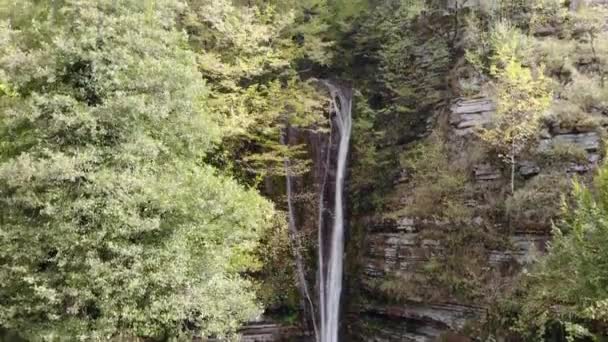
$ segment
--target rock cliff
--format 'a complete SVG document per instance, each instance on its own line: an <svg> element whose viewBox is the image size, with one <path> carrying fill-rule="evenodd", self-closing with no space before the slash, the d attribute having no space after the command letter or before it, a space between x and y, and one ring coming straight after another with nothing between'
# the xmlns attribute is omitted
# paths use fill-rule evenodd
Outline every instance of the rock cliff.
<svg viewBox="0 0 608 342"><path fill-rule="evenodd" d="M553 96L553 102L530 146L515 164L515 192L510 191L510 167L501 156L484 148L477 133L482 128L492 126L496 119L498 106L486 90L488 80L475 74L462 58L462 41L455 39L448 64L421 62L425 57L413 55L409 61L421 64L417 74L430 75L425 84L434 86L434 102L428 107L417 106L411 115L428 125L403 126L409 139L386 141L377 152L383 160L400 160L380 177L387 178L382 205L354 216L351 225L353 231L349 259L351 270L344 325L349 341L471 341L494 314L497 298L514 287L519 275L544 253L552 233L552 222L558 218L563 194L568 194L573 177L586 182L604 158L605 110L594 105L582 110L567 104L576 103L572 79L559 79L559 69L548 72L560 84ZM552 39L559 39L560 44L569 43L560 24L545 23L531 32L541 47ZM573 73L594 77L595 70L589 67L584 56L572 53ZM461 79L473 78L474 91L467 94L455 79ZM570 2L569 11L576 11L583 2ZM585 1L588 6L602 6L605 1ZM589 43L577 36L573 38L579 46ZM417 208L424 201L425 211ZM439 150L431 148L439 144L443 146ZM452 0L451 9L459 8ZM417 35L429 34L422 30Z"/></svg>
<svg viewBox="0 0 608 342"><path fill-rule="evenodd" d="M545 249L546 244L550 239L550 222L522 221L511 227L504 217L492 217L483 213L485 209L490 210L493 204L479 199L469 204L478 208L473 226L456 226L452 223L406 216L372 222L368 227L359 278L363 289L359 303L353 306L350 313L352 334L360 341L434 341L448 331L459 331L483 318L496 291L508 286L511 279ZM445 252L446 246L445 240L467 229L494 235L501 243L490 244L482 239L466 241L465 249L480 249L471 255L482 269L478 272L493 275L476 279L483 295L473 297L459 296L449 289L436 289L450 284L433 284L434 278L428 276L426 269L433 258L445 263L445 258L456 257ZM601 138L599 132L573 131L551 131L547 130L537 143L538 153L546 152L556 146L568 146L585 152L586 157L583 161L565 163L557 169L553 166L541 166L542 162L527 160L519 163L518 172L523 182L530 182L536 177L541 177L558 172L560 177L567 179L571 173L584 174L596 167L600 157ZM456 100L447 115L449 123L448 134L452 144L465 147L454 154L467 153L467 144L477 143L471 137L476 128L491 122L495 107L491 100L485 98ZM468 180L472 185L490 192L490 196L500 197L504 181L501 162L495 161L474 165L469 171ZM407 203L408 190L399 194L402 203ZM408 183L407 175L399 182ZM464 268L470 266L466 264L454 264ZM386 287L396 287L388 292Z"/></svg>

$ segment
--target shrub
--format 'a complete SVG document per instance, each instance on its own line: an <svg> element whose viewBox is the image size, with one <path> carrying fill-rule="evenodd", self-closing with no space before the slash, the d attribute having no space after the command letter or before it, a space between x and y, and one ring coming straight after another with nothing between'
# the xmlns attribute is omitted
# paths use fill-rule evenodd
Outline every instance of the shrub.
<svg viewBox="0 0 608 342"><path fill-rule="evenodd" d="M570 76L574 69L572 57L575 53L577 46L575 42L565 39L560 39L553 37L549 37L544 40L534 40L534 52L533 57L535 58L534 62L537 64L544 64L548 74L559 78L563 84L570 80Z"/></svg>
<svg viewBox="0 0 608 342"><path fill-rule="evenodd" d="M372 284L371 289L385 301L397 303L403 303L409 301L421 300L424 292L423 287L424 281L418 281L413 278L407 278L397 273L393 273L386 276L382 279Z"/></svg>
<svg viewBox="0 0 608 342"><path fill-rule="evenodd" d="M395 213L421 217L446 219L454 221L465 221L471 218L472 210L464 204L465 188L467 177L464 167L456 165L450 160L446 146L437 135L433 135L424 142L418 144L403 154L401 160L401 166L411 174L410 184L413 188L410 202L407 206Z"/></svg>
<svg viewBox="0 0 608 342"><path fill-rule="evenodd" d="M505 205L507 215L513 225L529 225L545 227L549 227L552 220L559 215L561 206L562 196L570 188L570 180L565 174L556 172L549 174L541 174L529 181L521 188L517 189L513 195L507 199Z"/></svg>
<svg viewBox="0 0 608 342"><path fill-rule="evenodd" d="M593 112L608 113L608 88L602 86L602 80L597 76L589 76L582 74L576 74L573 78L573 82L566 87L564 91L564 94L566 98L579 106L583 110L587 112Z"/></svg>
<svg viewBox="0 0 608 342"><path fill-rule="evenodd" d="M561 130L570 131L590 131L595 130L601 126L606 120L605 118L599 115L590 114L581 109L578 105L569 101L559 100L553 103L549 113L551 113L546 119L546 123L555 127Z"/></svg>
<svg viewBox="0 0 608 342"><path fill-rule="evenodd" d="M578 145L570 143L557 143L552 145L550 149L540 154L541 162L543 166L557 170L564 170L564 167L568 166L573 163L579 164L581 163L585 164L588 163L588 155L585 149Z"/></svg>
<svg viewBox="0 0 608 342"><path fill-rule="evenodd" d="M554 327L564 330L569 340L602 340L605 336L605 328L608 324L608 313L606 301L608 294L608 255L605 251L605 247L608 243L608 166L604 165L596 176L593 189L575 182L573 204L564 206L565 218L557 224L554 230L554 239L551 244L548 253L522 280L520 294L517 298L520 308L516 329L529 340L534 337L541 338L548 331Z"/></svg>

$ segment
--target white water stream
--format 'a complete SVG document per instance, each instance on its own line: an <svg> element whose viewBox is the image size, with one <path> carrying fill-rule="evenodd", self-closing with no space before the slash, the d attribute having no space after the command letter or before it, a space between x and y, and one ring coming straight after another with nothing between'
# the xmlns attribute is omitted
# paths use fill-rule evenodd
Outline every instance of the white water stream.
<svg viewBox="0 0 608 342"><path fill-rule="evenodd" d="M344 243L344 205L343 201L344 183L352 124L352 90L330 82L323 82L330 92L333 109L336 115L335 121L339 134L339 141L337 159L337 167L335 175L335 182L333 223L328 251L323 251L322 230L323 200L322 196L320 201L319 236L320 304L320 342L338 342L340 306L340 300L342 288ZM325 268L325 257L327 257L327 267ZM320 189L322 194L324 189Z"/></svg>

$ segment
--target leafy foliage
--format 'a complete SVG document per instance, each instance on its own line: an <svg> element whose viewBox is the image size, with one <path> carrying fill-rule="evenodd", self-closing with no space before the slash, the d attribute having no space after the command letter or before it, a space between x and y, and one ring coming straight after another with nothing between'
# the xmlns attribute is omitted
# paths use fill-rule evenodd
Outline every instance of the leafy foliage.
<svg viewBox="0 0 608 342"><path fill-rule="evenodd" d="M181 335L223 336L232 335L241 323L261 313L252 282L242 275L260 267L254 254L260 234L274 213L271 204L203 162L210 150L228 132L220 124L221 117L214 112L209 89L199 72L185 34L176 27L183 3L167 0L153 2L65 0L49 10L48 4L34 1L4 2L17 16L3 17L0 27L0 83L2 87L0 119L0 267L0 325L33 340L91 340L127 337L171 338Z"/></svg>
<svg viewBox="0 0 608 342"><path fill-rule="evenodd" d="M322 119L322 96L311 83L301 80L295 69L295 61L300 55L300 48L293 42L291 30L296 23L294 11L276 12L274 5L264 4L247 6L235 4L229 0L215 1L190 1L190 7L180 24L189 32L190 43L198 53L199 68L210 88L209 104L210 110L221 115L221 123L225 133L222 145L218 147L210 161L238 177L241 181L249 183L259 181L263 175L283 175L283 159L288 156L294 163L294 175L304 172L307 166L304 160L301 146L289 148L279 145L279 134L288 125L308 127Z"/></svg>
<svg viewBox="0 0 608 342"><path fill-rule="evenodd" d="M428 140L405 152L402 159L401 166L411 174L412 197L408 204L397 213L417 217L444 219L454 222L460 222L470 220L473 212L464 204L466 194L465 187L467 176L464 166L456 164L448 158L448 150L443 141L436 135L432 135Z"/></svg>
<svg viewBox="0 0 608 342"><path fill-rule="evenodd" d="M525 36L507 22L500 22L494 28L489 37L492 54L489 58L490 67L489 72L495 78L494 87L494 98L497 104L496 114L491 127L484 128L479 135L481 139L487 143L501 155L511 166L511 191L514 192L514 182L516 157L526 149L538 133L547 110L551 102L550 82L544 75L543 65L535 71L521 64L528 54L527 49L529 45ZM473 58L474 61L479 62L479 58Z"/></svg>
<svg viewBox="0 0 608 342"><path fill-rule="evenodd" d="M550 225L552 220L557 218L561 213L559 209L563 194L568 192L570 182L569 178L561 173L543 174L537 176L528 182L522 187L516 190L512 197L507 198L505 204L507 216L513 225L530 227L536 225Z"/></svg>
<svg viewBox="0 0 608 342"><path fill-rule="evenodd" d="M554 237L547 255L523 278L525 291L521 300L522 308L517 327L523 332L536 332L536 336L542 336L553 323L558 323L564 326L570 340L587 336L598 338L604 335L608 318L605 304L607 284L606 254L602 252L608 238L608 228L605 223L608 212L608 169L605 165L596 176L593 190L577 182L574 187L574 203L565 206L565 218L554 230Z"/></svg>
<svg viewBox="0 0 608 342"><path fill-rule="evenodd" d="M550 94L547 89L547 82L540 71L535 77L531 70L527 69L514 59L509 59L503 69L495 72L498 79L496 87L497 112L496 119L492 128L486 130L481 134L481 138L506 155L510 157L519 153L525 148L527 143L538 132L542 118L550 103Z"/></svg>

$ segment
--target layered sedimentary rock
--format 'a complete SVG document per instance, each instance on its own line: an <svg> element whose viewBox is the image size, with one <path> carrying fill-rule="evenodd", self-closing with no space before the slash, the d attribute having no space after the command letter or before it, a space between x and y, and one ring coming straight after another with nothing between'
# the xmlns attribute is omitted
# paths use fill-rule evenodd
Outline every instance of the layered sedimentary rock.
<svg viewBox="0 0 608 342"><path fill-rule="evenodd" d="M489 298L478 297L465 299L449 295L444 292L436 293L433 283L420 280L431 260L444 255L445 244L438 237L446 239L464 229L476 229L438 220L403 216L392 219L373 222L368 225L359 277L363 300L350 311L349 328L354 340L363 341L414 341L421 342L434 341L449 332L455 333L483 318L490 302ZM478 215L472 224L481 232L493 228L502 239L500 244L478 247L472 240L470 249L479 248L474 257L481 259L479 263L494 279L483 284L486 293L507 285L521 270L532 263L545 249L550 237L550 222L504 222L499 219L492 221L491 216ZM531 155L543 154L556 146L568 146L586 153L586 160L549 167L534 158L520 161L517 166L519 181L525 184L539 177L557 173L565 178L574 172L583 174L595 168L600 158L601 138L598 132L572 129L571 131L546 131L534 145ZM453 144L480 144L475 138L475 130L491 123L496 107L488 98L456 100L446 115L449 123L448 134ZM489 161L473 166L469 178L473 186L486 187L489 192L496 191L496 197L505 184L505 167L498 161ZM391 287L392 291L406 293L405 298L389 298L383 287ZM480 213L487 204L477 199L472 204ZM408 174L404 170L395 184L407 183ZM407 203L408 191L406 186L401 194L403 203ZM465 337L459 337L458 341L466 341Z"/></svg>
<svg viewBox="0 0 608 342"><path fill-rule="evenodd" d="M454 130L455 134L462 136L474 133L475 129L491 122L493 114L496 108L495 104L490 100L486 98L478 98L480 99L464 100L459 100L451 107L450 124L454 126Z"/></svg>
<svg viewBox="0 0 608 342"><path fill-rule="evenodd" d="M276 342L289 340L298 341L305 341L306 339L303 332L294 327L287 327L272 323L260 323L246 326L240 332L241 335L240 342Z"/></svg>

